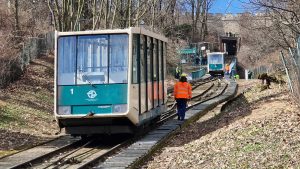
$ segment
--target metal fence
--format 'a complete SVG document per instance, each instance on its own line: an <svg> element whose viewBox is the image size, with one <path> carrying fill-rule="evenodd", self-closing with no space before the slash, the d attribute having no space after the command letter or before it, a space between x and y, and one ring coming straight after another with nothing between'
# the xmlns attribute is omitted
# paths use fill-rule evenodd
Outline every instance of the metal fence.
<svg viewBox="0 0 300 169"><path fill-rule="evenodd" d="M267 66L265 65L257 67L251 70L249 71L251 71L253 76L251 77L255 78L258 78L259 75L263 73L272 73L278 71L283 70L283 65L281 64L273 64L275 63L271 64Z"/></svg>
<svg viewBox="0 0 300 169"><path fill-rule="evenodd" d="M28 40L24 42L23 48L20 54L20 66L22 69L22 70L28 65L30 61L41 56L46 56L48 55L50 51L54 50L54 32L49 32L49 33L42 35L41 35L38 37L32 37L28 39Z"/></svg>
<svg viewBox="0 0 300 169"><path fill-rule="evenodd" d="M253 69L252 71L254 75L254 78L257 78L259 74L265 73L269 73L277 71L283 71L287 76L287 82L289 86L289 88L291 92L299 104L300 102L300 35L298 39L297 38L297 43L295 48L291 48L287 51L283 51L280 53L280 57L282 62L281 64L273 64L269 66L263 66Z"/></svg>
<svg viewBox="0 0 300 169"><path fill-rule="evenodd" d="M196 71L195 71L191 73L193 81L194 80L199 79L205 75L207 71L207 68L201 68L200 70Z"/></svg>
<svg viewBox="0 0 300 169"><path fill-rule="evenodd" d="M7 71L1 71L0 74L0 88L7 86L10 82L19 77L23 72L26 66L34 59L44 55L45 56L49 54L49 52L54 50L54 32L51 32L44 35L40 35L39 37L32 37L27 39L23 44L23 46L17 58L17 60L5 59L5 58L1 60L1 64L6 65L6 67Z"/></svg>
<svg viewBox="0 0 300 169"><path fill-rule="evenodd" d="M281 55L282 59L285 69L288 79L290 90L299 103L300 103L300 36L299 36L296 47L293 49L289 49L289 52L284 54L282 51Z"/></svg>

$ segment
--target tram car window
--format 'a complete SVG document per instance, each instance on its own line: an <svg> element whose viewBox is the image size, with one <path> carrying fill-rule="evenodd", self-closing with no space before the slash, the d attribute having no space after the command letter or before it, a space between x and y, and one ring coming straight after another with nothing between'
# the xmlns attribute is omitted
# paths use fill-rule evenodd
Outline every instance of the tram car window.
<svg viewBox="0 0 300 169"><path fill-rule="evenodd" d="M58 41L58 42L60 45L57 49L58 53L57 51L58 56L61 56L58 59L58 64L57 71L59 75L57 81L58 85L75 85L75 75L76 65L75 67L76 62L76 58L74 57L76 54L76 37L61 37Z"/></svg>
<svg viewBox="0 0 300 169"><path fill-rule="evenodd" d="M94 134L104 134L133 133L142 126L153 122L159 118L162 112L166 110L165 100L166 94L164 79L166 71L165 66L167 39L163 36L147 30L143 28L132 28L127 29L105 30L70 32L55 32L56 41L55 98L55 111L54 113L60 128L65 128L66 133L76 136L78 135L83 136Z"/></svg>

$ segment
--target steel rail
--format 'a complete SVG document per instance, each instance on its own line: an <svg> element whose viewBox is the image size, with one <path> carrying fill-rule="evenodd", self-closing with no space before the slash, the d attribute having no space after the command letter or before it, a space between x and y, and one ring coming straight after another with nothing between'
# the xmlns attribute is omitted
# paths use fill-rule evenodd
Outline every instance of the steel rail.
<svg viewBox="0 0 300 169"><path fill-rule="evenodd" d="M74 147L83 146L81 145L86 143L85 142L84 140L79 140L71 144L65 146L53 151L48 153L32 159L23 163L19 164L15 166L11 167L11 169L20 169L32 167L34 164L39 163L45 160L53 157L57 154L61 153L66 152L74 148Z"/></svg>
<svg viewBox="0 0 300 169"><path fill-rule="evenodd" d="M103 142L99 144L95 141L99 141L99 139L93 139L89 140L83 144L70 151L68 150L64 151L65 154L60 154L63 150L59 151L51 152L51 154L47 154L14 167L15 168L32 168L47 169L74 168L83 169L93 165L101 160L103 160L111 154L121 148L127 145L136 139L136 137L124 140L126 141L120 143L112 144L113 145L102 144ZM49 160L48 162L44 160Z"/></svg>
<svg viewBox="0 0 300 169"><path fill-rule="evenodd" d="M89 141L83 145L79 147L78 147L75 149L69 152L61 157L57 160L51 163L45 167L42 168L44 169L48 168L54 165L55 166L54 168L57 166L58 167L66 162L62 160L66 159L65 158L73 154L78 151L84 147L85 147L93 142L95 140L91 140Z"/></svg>

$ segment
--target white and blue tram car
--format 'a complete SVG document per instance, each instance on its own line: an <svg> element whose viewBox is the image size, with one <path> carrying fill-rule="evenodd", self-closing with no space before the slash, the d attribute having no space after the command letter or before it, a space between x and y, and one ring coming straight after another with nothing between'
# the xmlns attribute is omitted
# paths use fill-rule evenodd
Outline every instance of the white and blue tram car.
<svg viewBox="0 0 300 169"><path fill-rule="evenodd" d="M207 69L210 75L214 76L215 75L219 75L224 76L224 71L225 67L224 62L224 57L225 53L221 52L211 52L213 53L208 53L207 56Z"/></svg>
<svg viewBox="0 0 300 169"><path fill-rule="evenodd" d="M55 116L60 128L65 128L66 133L74 135L132 133L138 128L159 118L162 112L166 110L166 89L164 81L165 78L166 52L167 39L165 37L142 28L129 28L127 29L105 30L70 32L56 32L56 37L55 44L56 48L55 97Z"/></svg>

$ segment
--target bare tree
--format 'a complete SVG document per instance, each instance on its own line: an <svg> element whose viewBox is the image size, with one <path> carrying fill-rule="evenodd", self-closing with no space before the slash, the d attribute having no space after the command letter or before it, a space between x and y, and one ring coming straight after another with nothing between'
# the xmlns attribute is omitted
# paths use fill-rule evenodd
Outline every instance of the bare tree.
<svg viewBox="0 0 300 169"><path fill-rule="evenodd" d="M17 0L15 0L14 4L15 2L15 29L17 35L19 31L20 31L19 20L19 1Z"/></svg>
<svg viewBox="0 0 300 169"><path fill-rule="evenodd" d="M284 48L292 46L297 35L300 34L300 4L298 0L288 0L284 1L276 0L250 0L250 3L260 11L262 12L273 21L270 23L272 24L267 27L265 27L268 32L273 31L271 32L276 32L278 36L276 37L279 39L274 39L275 41L279 41L279 45Z"/></svg>
<svg viewBox="0 0 300 169"><path fill-rule="evenodd" d="M55 28L60 31L67 31L78 30L80 25L79 24L83 9L85 1L83 0L77 0L79 1L71 0L64 0L62 1L54 0L54 3L52 0L48 0L48 5L52 15L52 17L54 21Z"/></svg>

